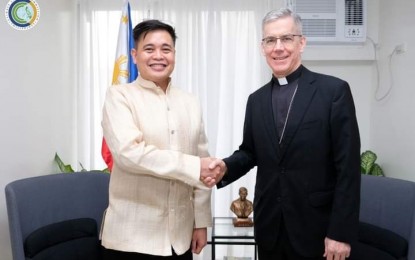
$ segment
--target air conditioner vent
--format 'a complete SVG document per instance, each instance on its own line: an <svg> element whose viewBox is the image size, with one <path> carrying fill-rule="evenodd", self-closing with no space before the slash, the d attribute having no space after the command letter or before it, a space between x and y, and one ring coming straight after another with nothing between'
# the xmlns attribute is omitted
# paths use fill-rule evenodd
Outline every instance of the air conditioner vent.
<svg viewBox="0 0 415 260"><path fill-rule="evenodd" d="M336 11L336 2L332 0L312 0L314 1L306 0L296 0L296 7L295 12L300 13L335 13Z"/></svg>
<svg viewBox="0 0 415 260"><path fill-rule="evenodd" d="M307 38L310 37L335 37L336 35L336 20L334 19L302 19L303 25L303 30L304 34Z"/></svg>
<svg viewBox="0 0 415 260"><path fill-rule="evenodd" d="M345 3L345 24L348 25L363 25L363 4L361 0L346 0Z"/></svg>

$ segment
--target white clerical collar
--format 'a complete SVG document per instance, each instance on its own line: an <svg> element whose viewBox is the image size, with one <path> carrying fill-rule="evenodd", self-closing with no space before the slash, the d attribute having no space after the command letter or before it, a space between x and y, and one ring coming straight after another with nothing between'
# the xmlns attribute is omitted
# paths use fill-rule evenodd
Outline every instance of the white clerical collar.
<svg viewBox="0 0 415 260"><path fill-rule="evenodd" d="M277 78L277 79L279 83L279 85L287 85L288 83L287 79L285 78L287 77L283 77L281 78Z"/></svg>

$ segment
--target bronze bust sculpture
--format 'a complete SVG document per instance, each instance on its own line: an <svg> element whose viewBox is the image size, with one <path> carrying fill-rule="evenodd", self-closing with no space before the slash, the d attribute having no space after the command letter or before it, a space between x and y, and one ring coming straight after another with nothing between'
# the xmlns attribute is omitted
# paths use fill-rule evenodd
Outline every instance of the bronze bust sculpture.
<svg viewBox="0 0 415 260"><path fill-rule="evenodd" d="M246 188L242 186L239 190L239 198L233 201L230 208L233 213L238 217L234 218L233 223L235 227L240 227L253 226L253 222L251 217L250 219L249 215L253 212L253 205L251 201L247 200L247 196L248 192Z"/></svg>

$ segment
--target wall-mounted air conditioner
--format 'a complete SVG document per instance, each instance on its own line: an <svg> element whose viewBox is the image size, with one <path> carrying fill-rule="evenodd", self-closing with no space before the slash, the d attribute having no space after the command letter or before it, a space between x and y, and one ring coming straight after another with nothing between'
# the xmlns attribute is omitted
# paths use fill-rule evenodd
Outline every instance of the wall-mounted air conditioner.
<svg viewBox="0 0 415 260"><path fill-rule="evenodd" d="M301 16L303 23L303 33L307 38L308 43L361 43L366 41L366 0L286 0L286 6Z"/></svg>

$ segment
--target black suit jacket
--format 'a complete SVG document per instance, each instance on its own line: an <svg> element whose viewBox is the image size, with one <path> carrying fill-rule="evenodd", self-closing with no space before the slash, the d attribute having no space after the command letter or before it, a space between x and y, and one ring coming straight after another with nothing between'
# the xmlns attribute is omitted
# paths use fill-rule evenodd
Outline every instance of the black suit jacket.
<svg viewBox="0 0 415 260"><path fill-rule="evenodd" d="M331 76L315 73L303 68L282 142L278 145L278 136L274 121L271 96L272 82L267 84L249 96L246 109L242 144L234 154L224 160L229 170L217 187L221 188L240 178L256 165L257 172L254 201L255 238L257 243L267 249L275 245L282 216L291 242L297 252L305 256L322 256L324 249L324 240L326 236L334 240L351 243L357 240L360 196L360 140L353 99L347 82Z"/></svg>

